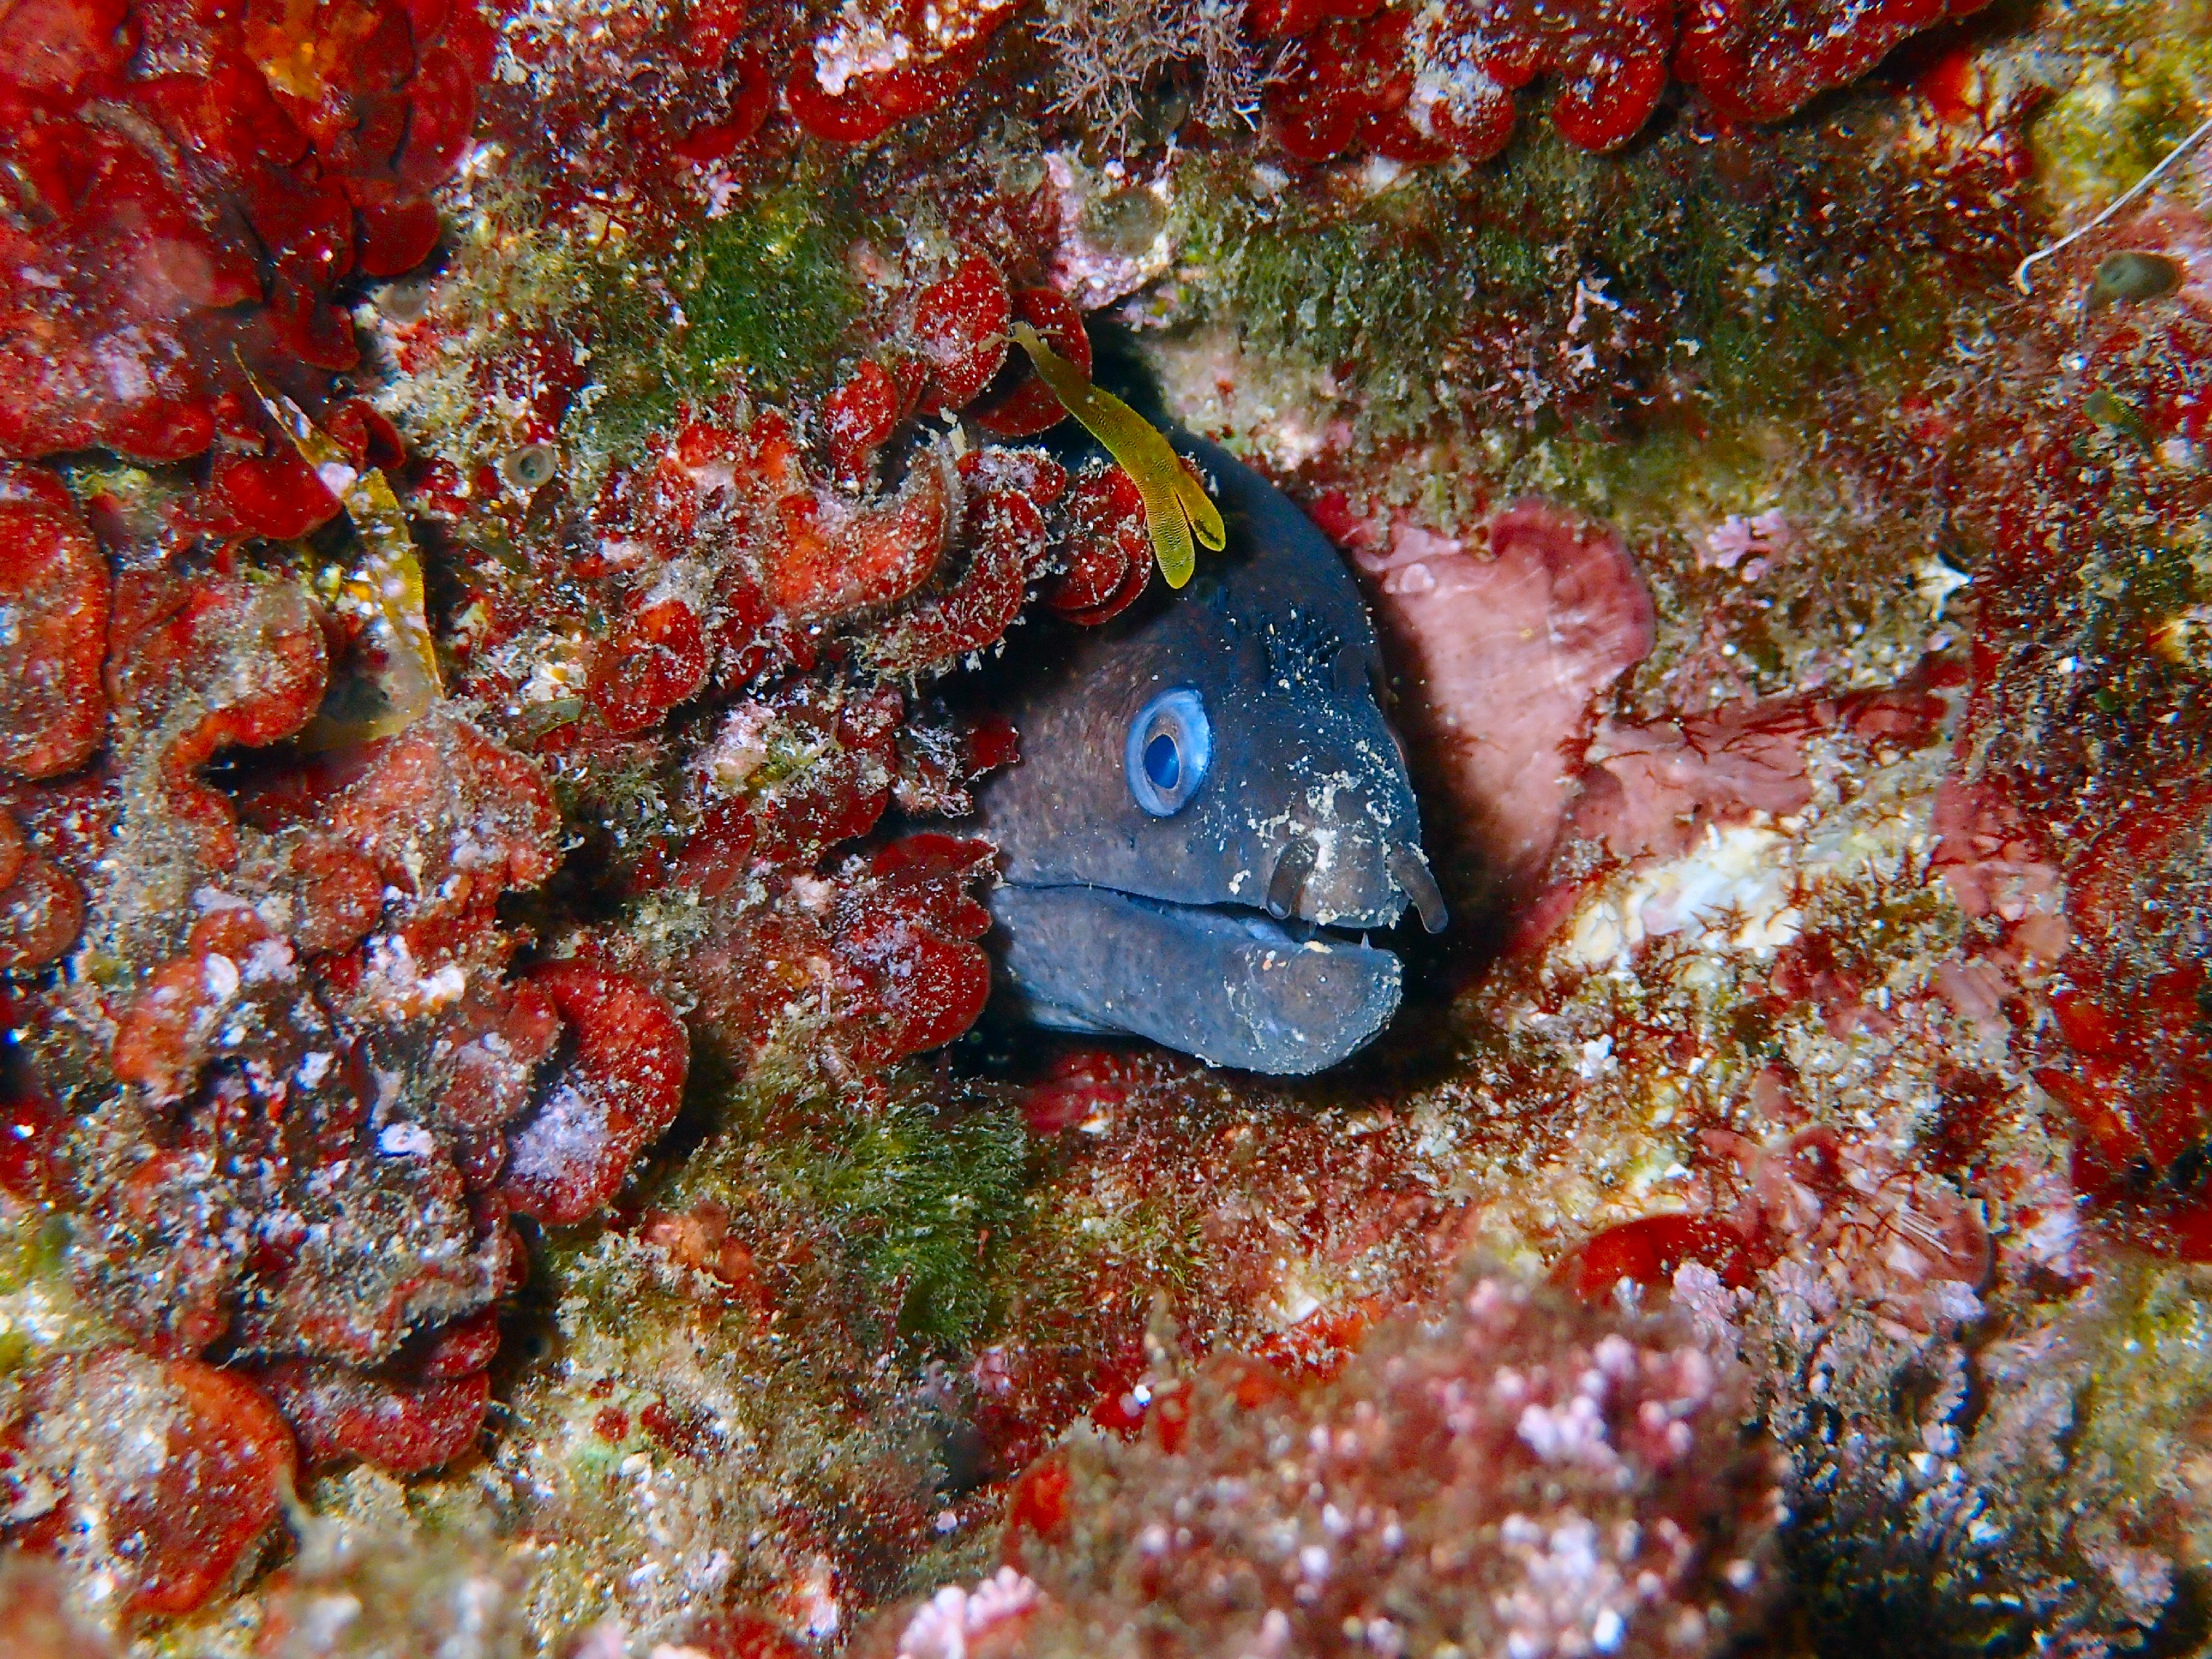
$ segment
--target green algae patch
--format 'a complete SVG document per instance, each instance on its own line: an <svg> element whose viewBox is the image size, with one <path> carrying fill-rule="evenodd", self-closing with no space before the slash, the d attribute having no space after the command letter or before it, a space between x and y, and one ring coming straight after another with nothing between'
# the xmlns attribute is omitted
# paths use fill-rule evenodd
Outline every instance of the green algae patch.
<svg viewBox="0 0 2212 1659"><path fill-rule="evenodd" d="M830 1216L810 1207L792 1169L793 1124L709 1141L684 1173L682 1194L662 1190L634 1232L602 1224L550 1239L533 1291L543 1298L544 1330L508 1393L508 1428L494 1453L503 1483L526 1499L533 1553L526 1610L545 1649L613 1611L647 1644L680 1635L708 1593L737 1604L771 1601L795 1585L817 1584L849 1611L898 1592L915 1559L945 1542L936 1524L947 1471L946 1429L922 1367L901 1364Z"/></svg>
<svg viewBox="0 0 2212 1659"><path fill-rule="evenodd" d="M956 1346L974 1340L992 1311L994 1289L985 1270L991 1235L1003 1233L1017 1212L1024 1185L1026 1139L1019 1115L998 1107L954 1116L920 1101L900 1103L793 1164L787 1174L793 1188L811 1199L852 1254L860 1270L897 1310L902 1334Z"/></svg>
<svg viewBox="0 0 2212 1659"><path fill-rule="evenodd" d="M116 1339L118 1333L81 1298L70 1276L70 1224L61 1217L0 1197L0 1383L57 1352Z"/></svg>
<svg viewBox="0 0 2212 1659"><path fill-rule="evenodd" d="M739 389L773 401L825 387L862 305L844 255L865 222L845 205L837 178L805 174L762 195L737 198L726 213L671 228L591 210L569 221L543 218L530 173L520 171L487 185L475 210L459 218L447 267L427 285L392 284L380 293L386 328L412 329L427 313L438 344L380 400L418 447L442 453L464 473L495 463L512 485L538 487L509 470L517 448L547 447L546 459L576 500L587 499L611 467L626 459L685 402L698 404ZM483 364L515 362L530 372L486 384Z"/></svg>
<svg viewBox="0 0 2212 1659"><path fill-rule="evenodd" d="M2212 1410L2212 1272L2203 1267L2143 1263L2128 1275L2081 1401L2082 1453L2106 1465L2119 1487L2149 1501L2155 1494L2182 1498L2185 1486L2179 1470L2189 1462L2190 1450L2176 1443L2176 1429L2203 1423ZM2205 1543L2212 1543L2212 1523L2198 1528Z"/></svg>
<svg viewBox="0 0 2212 1659"><path fill-rule="evenodd" d="M860 313L860 297L842 258L850 240L820 198L795 186L750 207L702 224L670 263L669 283L686 320L672 349L684 390L697 395L735 372L769 396L826 376L837 348Z"/></svg>
<svg viewBox="0 0 2212 1659"><path fill-rule="evenodd" d="M856 1326L874 1328L878 1340L931 1352L976 1341L1004 1301L998 1257L1022 1218L1029 1179L1027 1133L1020 1115L986 1089L931 1090L918 1073L895 1070L880 1086L835 1093L781 1074L773 1051L727 1093L717 1114L721 1126L652 1200L666 1212L709 1211L732 1216L731 1229L763 1262L806 1263L783 1278L779 1300L805 1283L808 1297L834 1296Z"/></svg>
<svg viewBox="0 0 2212 1659"><path fill-rule="evenodd" d="M1425 228L1435 204L1434 186L1424 178L1406 184L1392 213L1376 203L1348 213L1288 195L1276 202L1251 195L1242 168L1223 167L1193 177L1195 188L1182 198L1176 231L1188 260L1204 271L1204 305L1237 321L1261 351L1330 363L1371 349L1366 370L1402 375L1410 360L1439 349L1448 337L1459 304L1467 298L1467 269L1453 269L1441 244Z"/></svg>
<svg viewBox="0 0 2212 1659"><path fill-rule="evenodd" d="M2212 112L2212 8L2200 0L2148 4L2131 3L2084 7L2075 21L2084 33L2106 44L2085 61L2073 82L2033 125L2029 136L2040 182L2063 230L2088 218L2139 181Z"/></svg>
<svg viewBox="0 0 2212 1659"><path fill-rule="evenodd" d="M617 460L632 453L648 434L667 424L681 402L702 403L739 386L770 400L825 387L862 302L843 258L856 230L824 195L795 183L763 199L740 204L725 216L702 221L666 248L634 252L612 246L579 265L586 331L593 342L590 386L578 400L581 418L572 422L581 447L595 457Z"/></svg>
<svg viewBox="0 0 2212 1659"><path fill-rule="evenodd" d="M1942 396L1954 366L1990 362L2018 300L2005 283L2019 254L2002 202L1962 194L1957 211L1906 185L1888 155L1901 119L1893 100L1840 93L1817 120L1707 142L1670 130L1613 157L1586 155L1533 122L1494 162L1405 175L1362 195L1346 174L1323 183L1221 161L1192 166L1176 200L1184 273L1176 303L1193 324L1169 345L1180 416L1200 428L1237 432L1279 471L1305 472L1316 492L1342 486L1370 517L1395 509L1447 536L1474 536L1498 502L1533 492L1618 526L1657 600L1661 637L1629 688L1636 707L1655 712L1689 674L1718 674L1748 695L1783 695L1807 683L1869 687L1893 680L1952 620L1923 594L1932 558L1971 568L1971 558L1895 496L1850 488L1851 455L1920 453L1911 410ZM1754 524L1771 528L1757 556L1731 556Z"/></svg>
<svg viewBox="0 0 2212 1659"><path fill-rule="evenodd" d="M1669 131L1617 156L1593 156L1530 123L1499 159L1477 167L1422 170L1358 198L1236 161L1189 167L1173 226L1185 273L1179 301L1192 319L1231 325L1254 355L1305 366L1340 390L1357 435L1369 447L1447 430L1513 429L1538 439L1583 432L1606 447L1660 432L1803 414L1813 389L1846 374L1875 397L1905 382L1950 338L1960 301L1956 252L1930 225L1898 222L1881 178L1858 176L1881 110L1848 106L1832 119L1719 145Z"/></svg>

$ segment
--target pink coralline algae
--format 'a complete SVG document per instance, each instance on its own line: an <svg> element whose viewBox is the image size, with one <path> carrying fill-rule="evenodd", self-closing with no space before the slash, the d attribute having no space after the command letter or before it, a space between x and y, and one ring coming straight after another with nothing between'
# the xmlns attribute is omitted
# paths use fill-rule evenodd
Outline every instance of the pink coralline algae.
<svg viewBox="0 0 2212 1659"><path fill-rule="evenodd" d="M1038 1604L1036 1583L1011 1567L1001 1567L994 1575L978 1583L972 1591L958 1584L942 1587L911 1617L899 1634L896 1650L900 1659L964 1659L969 1653L990 1654L1018 1644Z"/></svg>
<svg viewBox="0 0 2212 1659"><path fill-rule="evenodd" d="M1574 834L1604 844L1618 858L1672 857L1686 851L1709 828L1799 812L1812 802L1814 792L1807 762L1807 744L1828 733L1870 747L1880 743L1896 750L1920 750L1934 741L1946 707L1943 698L1926 685L1909 681L1897 686L1832 698L1795 697L1731 703L1705 713L1644 721L1610 720L1601 723L1585 755L1589 763L1571 815Z"/></svg>
<svg viewBox="0 0 2212 1659"><path fill-rule="evenodd" d="M1492 514L1468 537L1443 537L1407 518L1382 523L1363 517L1343 495L1330 494L1316 508L1369 579L1378 621L1400 665L1398 717L1419 776L1452 807L1448 832L1479 870L1484 894L1529 902L1516 925L1525 939L1540 939L1574 896L1573 879L1534 896L1557 853L1576 845L1613 860L1648 862L1680 856L1712 830L1800 812L1814 799L1808 745L1826 737L1859 752L1917 750L1934 742L1960 674L1954 667L1931 665L1880 690L1744 700L1643 719L1598 715L1601 700L1643 660L1655 644L1655 611L1642 576L1617 531L1531 496Z"/></svg>
<svg viewBox="0 0 2212 1659"><path fill-rule="evenodd" d="M1080 1432L1024 1474L1010 1504L1005 1569L972 1589L952 1585L916 1610L892 1612L858 1649L867 1656L1283 1653L1429 1653L1448 1645L1474 1653L1692 1655L1715 1652L1771 1593L1776 1504L1769 1455L1739 1437L1743 1377L1698 1347L1680 1322L1584 1312L1540 1289L1485 1277L1429 1315L1403 1314L1381 1325L1334 1381L1292 1384L1261 1362L1219 1358L1185 1379L1154 1381L1154 1409L1137 1439Z"/></svg>
<svg viewBox="0 0 2212 1659"><path fill-rule="evenodd" d="M1590 738L1596 696L1644 657L1652 646L1653 610L1641 578L1620 538L1602 526L1578 522L1540 501L1527 501L1502 510L1486 526L1487 556L1411 524L1398 524L1386 534L1350 517L1348 507L1325 514L1352 544L1356 564L1375 580L1380 625L1401 648L1408 688L1407 737L1453 805L1457 832L1487 868L1489 881L1506 890L1543 870L1576 791L1580 750Z"/></svg>
<svg viewBox="0 0 2212 1659"><path fill-rule="evenodd" d="M1719 812L1787 814L1808 805L1813 793L1803 763L1802 739L1819 726L1815 710L1732 704L1709 714L1650 723L1606 722L1594 738L1592 777L1575 812L1577 830L1623 854L1680 853Z"/></svg>

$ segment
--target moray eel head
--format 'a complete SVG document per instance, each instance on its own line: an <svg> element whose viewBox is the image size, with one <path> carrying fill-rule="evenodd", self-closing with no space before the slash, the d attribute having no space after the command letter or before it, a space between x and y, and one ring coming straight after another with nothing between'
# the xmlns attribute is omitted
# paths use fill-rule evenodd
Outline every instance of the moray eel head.
<svg viewBox="0 0 2212 1659"><path fill-rule="evenodd" d="M1344 1059L1379 1033L1400 1000L1400 963L1358 935L1393 926L1412 903L1432 929L1443 926L1443 908L1421 851L1419 817L1401 753L1376 696L1381 665L1371 623L1337 552L1283 495L1217 447L1180 437L1176 446L1212 480L1228 544L1181 596L1159 592L1106 627L1053 640L1049 661L1026 680L1008 710L1021 734L1023 760L983 791L984 831L1000 845L1005 884L992 895L1001 1006L1042 1025L1139 1035L1218 1063L1274 1073L1310 1073Z"/></svg>

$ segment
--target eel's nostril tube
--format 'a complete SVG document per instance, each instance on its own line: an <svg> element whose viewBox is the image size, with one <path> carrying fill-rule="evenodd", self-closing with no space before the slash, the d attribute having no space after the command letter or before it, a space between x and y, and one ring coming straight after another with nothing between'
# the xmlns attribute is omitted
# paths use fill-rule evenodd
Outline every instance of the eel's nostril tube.
<svg viewBox="0 0 2212 1659"><path fill-rule="evenodd" d="M1421 853L1407 844L1395 845L1388 854L1387 866L1392 876L1419 912L1425 930L1432 934L1442 931L1447 924L1449 915L1440 890ZM1273 886L1271 883L1270 897L1272 908Z"/></svg>
<svg viewBox="0 0 2212 1659"><path fill-rule="evenodd" d="M1264 905L1270 915L1279 921L1286 920L1297 913L1306 879L1314 869L1317 856L1316 848L1309 836L1294 836L1279 854L1267 885Z"/></svg>

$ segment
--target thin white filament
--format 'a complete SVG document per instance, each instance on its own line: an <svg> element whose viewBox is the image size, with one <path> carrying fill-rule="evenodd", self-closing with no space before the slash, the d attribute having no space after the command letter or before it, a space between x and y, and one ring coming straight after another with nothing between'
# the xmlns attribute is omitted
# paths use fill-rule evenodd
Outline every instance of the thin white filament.
<svg viewBox="0 0 2212 1659"><path fill-rule="evenodd" d="M2102 225L2156 182L2212 131L2212 117L2208 117L2135 184L2088 222L2060 240L2034 252L2022 260L2014 273L2013 282L2024 295L2033 293L2027 274L2032 265L2057 255Z"/></svg>

